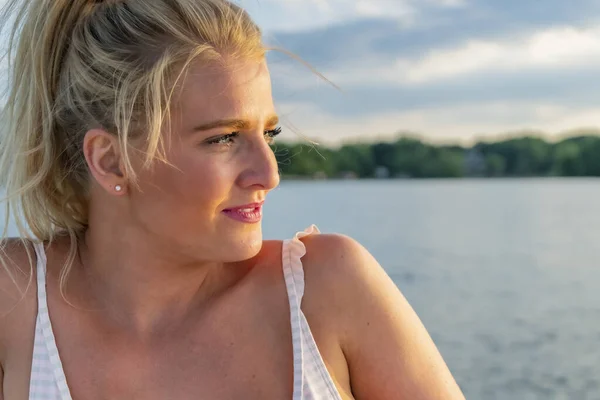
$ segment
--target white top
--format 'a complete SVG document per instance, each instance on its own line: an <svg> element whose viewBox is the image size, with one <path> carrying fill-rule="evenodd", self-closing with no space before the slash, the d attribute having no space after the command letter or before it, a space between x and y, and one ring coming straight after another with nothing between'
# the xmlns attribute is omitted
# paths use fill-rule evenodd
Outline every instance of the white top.
<svg viewBox="0 0 600 400"><path fill-rule="evenodd" d="M320 233L314 225L304 231L298 233L292 238L283 242L282 260L284 275L290 307L294 370L294 388L292 400L342 400L325 365L300 305L304 292L304 274L301 258L306 252L305 246L299 239L307 235ZM35 243L37 259L38 315L37 313L29 400L72 400L56 344L49 316L46 294L46 254L42 243Z"/></svg>

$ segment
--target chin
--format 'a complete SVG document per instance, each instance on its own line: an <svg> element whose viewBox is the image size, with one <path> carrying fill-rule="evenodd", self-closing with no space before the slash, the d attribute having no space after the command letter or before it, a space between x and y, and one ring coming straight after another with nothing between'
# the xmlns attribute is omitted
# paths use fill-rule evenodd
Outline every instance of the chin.
<svg viewBox="0 0 600 400"><path fill-rule="evenodd" d="M224 255L226 259L222 261L233 262L243 261L254 257L261 251L263 244L263 240L262 231L259 225L258 228L237 233L229 237L229 240L223 241L229 245L224 246Z"/></svg>

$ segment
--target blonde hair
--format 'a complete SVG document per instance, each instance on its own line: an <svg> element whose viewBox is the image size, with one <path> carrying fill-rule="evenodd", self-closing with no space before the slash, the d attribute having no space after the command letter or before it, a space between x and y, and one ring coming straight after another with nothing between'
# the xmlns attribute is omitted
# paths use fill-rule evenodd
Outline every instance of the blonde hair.
<svg viewBox="0 0 600 400"><path fill-rule="evenodd" d="M129 150L132 140L142 137L146 168L158 160L165 161L163 132L169 121L169 108L174 89L183 77L191 62L197 60L215 60L225 53L239 57L264 57L266 52L259 29L244 10L226 0L9 0L2 12L3 27L11 21L7 58L9 82L5 106L0 117L0 184L6 191L6 217L2 239L7 236L10 214L14 219L22 240L51 241L59 236L68 235L71 243L68 258L60 274L61 291L77 253L77 240L87 227L90 178L82 149L84 135L91 128L100 127L118 137L127 176L135 183L136 174L132 167Z"/></svg>

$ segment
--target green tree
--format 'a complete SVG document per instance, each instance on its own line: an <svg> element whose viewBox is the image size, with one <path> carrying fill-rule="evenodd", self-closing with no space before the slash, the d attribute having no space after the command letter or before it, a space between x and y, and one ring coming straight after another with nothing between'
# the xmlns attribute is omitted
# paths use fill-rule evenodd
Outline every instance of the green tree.
<svg viewBox="0 0 600 400"><path fill-rule="evenodd" d="M336 164L336 169L338 173L349 172L353 172L358 176L362 178L369 178L374 176L376 165L372 149L369 145L361 144L354 144L352 145L344 145L337 151L335 156Z"/></svg>
<svg viewBox="0 0 600 400"><path fill-rule="evenodd" d="M504 175L506 167L505 159L501 155L491 153L485 157L485 167L486 175L490 177L499 177Z"/></svg>
<svg viewBox="0 0 600 400"><path fill-rule="evenodd" d="M585 167L581 156L581 152L578 142L566 140L556 145L554 156L554 162L553 171L555 175L562 176L583 176L585 172Z"/></svg>

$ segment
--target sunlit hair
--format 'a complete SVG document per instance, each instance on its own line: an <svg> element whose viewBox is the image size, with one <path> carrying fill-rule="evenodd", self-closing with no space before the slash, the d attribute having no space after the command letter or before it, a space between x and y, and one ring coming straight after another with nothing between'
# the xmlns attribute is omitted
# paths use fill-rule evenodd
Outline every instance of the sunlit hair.
<svg viewBox="0 0 600 400"><path fill-rule="evenodd" d="M90 176L82 149L84 136L91 128L102 128L118 137L126 175L132 184L136 184L136 175L131 162L132 142L140 141L146 168L158 161L165 161L165 136L161 134L169 124L170 105L174 90L192 62L217 60L224 55L243 58L264 58L266 51L259 29L244 10L226 0L9 0L2 12L2 26L10 26L7 59L9 80L0 122L0 184L6 192L7 213L2 238L7 236L10 214L14 218L22 240L51 241L60 236L70 236L70 252L60 274L61 291L77 253L77 241L87 227Z"/></svg>

